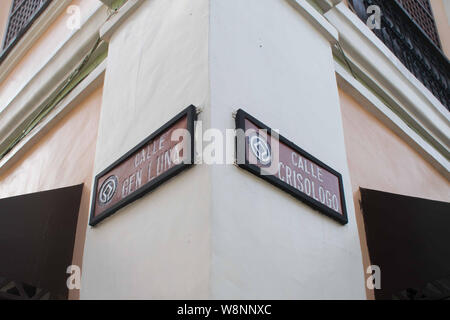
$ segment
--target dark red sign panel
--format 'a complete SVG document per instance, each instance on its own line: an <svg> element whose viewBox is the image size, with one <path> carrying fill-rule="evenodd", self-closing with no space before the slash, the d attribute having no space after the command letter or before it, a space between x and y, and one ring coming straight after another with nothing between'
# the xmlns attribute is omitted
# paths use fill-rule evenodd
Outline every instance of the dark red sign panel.
<svg viewBox="0 0 450 320"><path fill-rule="evenodd" d="M194 156L194 122L196 118L196 110L194 106L190 106L183 111L110 166L95 177L94 194L92 201L90 220L90 225L94 226L102 220L128 204L141 197L175 175L192 165Z"/></svg>
<svg viewBox="0 0 450 320"><path fill-rule="evenodd" d="M236 126L238 130L237 139L237 163L241 167L285 191L319 211L344 224L348 222L344 196L342 178L340 174L282 136L278 134L262 123L242 110L238 110L236 117Z"/></svg>

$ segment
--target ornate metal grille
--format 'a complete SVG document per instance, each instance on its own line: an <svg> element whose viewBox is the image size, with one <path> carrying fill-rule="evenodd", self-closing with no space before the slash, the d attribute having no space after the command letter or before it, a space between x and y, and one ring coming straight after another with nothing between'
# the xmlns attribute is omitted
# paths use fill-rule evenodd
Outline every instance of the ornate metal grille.
<svg viewBox="0 0 450 320"><path fill-rule="evenodd" d="M440 42L431 7L429 0L397 0L401 5L411 16L414 20L423 30L438 47L440 47Z"/></svg>
<svg viewBox="0 0 450 320"><path fill-rule="evenodd" d="M397 1L375 0L349 0L356 13L363 22L367 22L368 18L366 9L371 5L376 5L380 7L382 15L381 18L381 29L374 29L373 31L409 70L417 79L423 83L448 110L450 110L450 63L448 59L419 25L413 21L411 17ZM429 1L421 1L421 3L426 3Z"/></svg>
<svg viewBox="0 0 450 320"><path fill-rule="evenodd" d="M27 30L33 21L45 8L52 0L13 0L8 23L7 29L4 40L3 45L3 49L7 48Z"/></svg>
<svg viewBox="0 0 450 320"><path fill-rule="evenodd" d="M430 282L420 288L409 288L392 296L392 300L450 300L450 277Z"/></svg>
<svg viewBox="0 0 450 320"><path fill-rule="evenodd" d="M58 297L52 296L48 290L36 288L36 287L17 281L13 281L0 277L0 300L36 300L63 299L63 297Z"/></svg>

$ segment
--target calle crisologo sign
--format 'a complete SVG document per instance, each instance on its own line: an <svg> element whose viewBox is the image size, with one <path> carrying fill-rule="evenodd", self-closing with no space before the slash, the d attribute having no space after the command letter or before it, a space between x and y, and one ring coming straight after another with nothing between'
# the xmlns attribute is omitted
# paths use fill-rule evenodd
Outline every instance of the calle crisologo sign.
<svg viewBox="0 0 450 320"><path fill-rule="evenodd" d="M269 145L266 140L257 133L253 133L249 138L249 143L251 151L262 165L268 165L270 164L272 159L271 150Z"/></svg>
<svg viewBox="0 0 450 320"><path fill-rule="evenodd" d="M236 163L240 167L290 194L299 200L343 224L348 222L342 178L341 174L330 167L278 133L278 130L273 130L241 109L236 112Z"/></svg>

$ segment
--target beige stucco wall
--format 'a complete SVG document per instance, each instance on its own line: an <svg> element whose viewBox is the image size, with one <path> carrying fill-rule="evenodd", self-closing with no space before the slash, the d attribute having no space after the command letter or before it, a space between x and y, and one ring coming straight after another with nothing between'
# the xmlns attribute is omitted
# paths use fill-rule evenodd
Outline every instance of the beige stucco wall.
<svg viewBox="0 0 450 320"><path fill-rule="evenodd" d="M103 89L99 88L92 93L81 103L67 115L38 142L35 146L23 155L22 159L0 176L0 198L8 197L59 188L84 183L75 243L73 259L73 264L81 266L88 215L89 203L99 116ZM80 293L76 291L70 291L70 299L76 299Z"/></svg>
<svg viewBox="0 0 450 320"><path fill-rule="evenodd" d="M359 204L360 195L359 191L360 187L428 199L450 202L450 182L440 175L435 168L423 159L420 155L361 106L348 94L341 90L339 90L348 162L349 166L356 214L360 236L364 266L365 270L370 264L364 228L364 223ZM369 298L374 298L373 292L367 291Z"/></svg>
<svg viewBox="0 0 450 320"><path fill-rule="evenodd" d="M2 48L3 43L4 35L6 31L7 23L11 5L12 1L13 0L2 0L0 3L0 53L3 49L3 46Z"/></svg>
<svg viewBox="0 0 450 320"><path fill-rule="evenodd" d="M450 11L450 0L430 0L438 31L443 51L450 59L450 15L449 17Z"/></svg>

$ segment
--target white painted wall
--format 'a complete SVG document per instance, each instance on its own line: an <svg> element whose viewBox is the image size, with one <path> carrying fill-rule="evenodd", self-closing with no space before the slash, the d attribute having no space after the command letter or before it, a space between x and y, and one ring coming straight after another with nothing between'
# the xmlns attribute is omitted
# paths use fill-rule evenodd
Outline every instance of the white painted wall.
<svg viewBox="0 0 450 320"><path fill-rule="evenodd" d="M152 193L123 209L94 228L88 228L85 250L81 298L213 298L295 298L365 298L363 267L350 186L331 46L321 34L284 0L154 0L146 1L130 19L113 36L110 46L96 157L95 169L98 173L190 103L204 108L201 118L205 128L235 128L231 113L241 107L273 128L279 128L282 134L343 174L350 224L342 226L254 176L234 166L198 166L173 179Z"/></svg>
<svg viewBox="0 0 450 320"><path fill-rule="evenodd" d="M308 22L285 1L277 0L211 0L210 53L211 94L211 119L213 127L226 128L234 127L231 111L242 108L270 127L280 129L280 133L341 173L344 178L349 219L348 226L342 226L260 179L234 166L215 166L212 171L212 196L211 229L212 242L211 297L215 299L241 298L246 299L328 299L365 299L364 278L361 253L349 179L338 95L330 45Z"/></svg>
<svg viewBox="0 0 450 320"><path fill-rule="evenodd" d="M113 35L110 44L96 154L95 174L101 171L190 104L206 106L209 98L208 63L208 0L153 0L146 1L132 17ZM210 184L207 167L198 166L183 173L146 196L123 209L94 228L88 227L84 255L81 299L103 298L108 299L121 299L208 298L210 250L209 232Z"/></svg>

